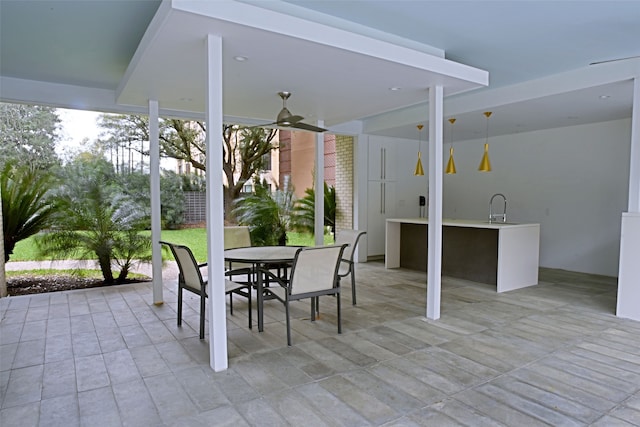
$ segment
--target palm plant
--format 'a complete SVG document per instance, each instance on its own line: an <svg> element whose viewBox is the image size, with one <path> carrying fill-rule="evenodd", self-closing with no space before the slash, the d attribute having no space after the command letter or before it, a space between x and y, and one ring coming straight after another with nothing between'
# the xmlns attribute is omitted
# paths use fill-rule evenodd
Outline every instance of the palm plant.
<svg viewBox="0 0 640 427"><path fill-rule="evenodd" d="M304 197L298 200L294 208L293 224L294 228L313 234L314 230L315 212L315 188L306 188ZM330 227L331 232L335 239L336 196L335 187L329 186L324 182L324 219L323 223L325 227Z"/></svg>
<svg viewBox="0 0 640 427"><path fill-rule="evenodd" d="M68 182L57 197L59 210L56 216L56 227L38 238L39 249L45 255L61 259L78 256L83 259L97 259L105 283L124 282L134 260L150 261L150 239L140 233L148 222L145 209L131 198L119 194L105 184L105 178L102 173L86 174L87 170L77 169L78 174L75 181ZM113 265L119 266L120 270L115 280L112 270Z"/></svg>
<svg viewBox="0 0 640 427"><path fill-rule="evenodd" d="M291 217L294 201L293 193L289 191L278 190L271 192L269 188L263 185L255 185L255 193L236 199L234 213L239 223L250 227L252 244L256 246L287 245L287 231L290 227Z"/></svg>
<svg viewBox="0 0 640 427"><path fill-rule="evenodd" d="M2 207L5 262L9 261L15 247L16 243L33 235L50 226L56 209L48 195L52 185L52 179L49 174L27 166L19 167L7 162L0 173L0 188Z"/></svg>

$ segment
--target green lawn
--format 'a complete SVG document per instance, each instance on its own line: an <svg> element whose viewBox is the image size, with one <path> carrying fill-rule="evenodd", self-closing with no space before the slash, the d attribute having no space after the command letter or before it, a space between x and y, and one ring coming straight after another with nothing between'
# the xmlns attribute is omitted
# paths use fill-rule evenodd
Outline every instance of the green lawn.
<svg viewBox="0 0 640 427"><path fill-rule="evenodd" d="M163 230L161 236L162 240L183 245L189 246L192 250L198 262L205 262L207 257L206 238L206 233L204 228L191 228L193 229L171 230ZM24 261L45 260L38 256L37 249L33 237L17 242L14 252L11 257L11 261ZM288 245L303 246L311 246L315 243L311 234L288 232ZM329 244L333 243L331 235L324 235L325 244ZM165 259L171 258L168 252L162 254Z"/></svg>

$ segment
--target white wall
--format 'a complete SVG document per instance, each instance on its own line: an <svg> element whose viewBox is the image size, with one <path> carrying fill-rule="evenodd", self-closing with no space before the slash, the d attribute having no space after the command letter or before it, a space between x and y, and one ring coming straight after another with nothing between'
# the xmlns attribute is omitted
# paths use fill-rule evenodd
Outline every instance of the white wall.
<svg viewBox="0 0 640 427"><path fill-rule="evenodd" d="M476 171L482 154L484 139L454 143L457 174L444 176L444 203L443 216L447 218L482 219L488 217L488 203L492 194L500 192L506 195L508 203L508 220L512 222L532 222L541 223L540 266L613 276L618 276L621 216L627 206L631 120L620 120L489 138L492 173L483 173ZM448 160L449 144L445 143L445 161Z"/></svg>

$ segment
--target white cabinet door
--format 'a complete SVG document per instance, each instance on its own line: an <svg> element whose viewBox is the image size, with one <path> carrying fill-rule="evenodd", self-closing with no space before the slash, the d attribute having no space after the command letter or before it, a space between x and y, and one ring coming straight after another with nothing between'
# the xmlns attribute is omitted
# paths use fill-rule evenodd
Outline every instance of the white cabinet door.
<svg viewBox="0 0 640 427"><path fill-rule="evenodd" d="M397 173L397 148L392 139L377 137L369 137L369 153L368 180L395 180Z"/></svg>
<svg viewBox="0 0 640 427"><path fill-rule="evenodd" d="M394 217L396 209L396 186L395 182L374 181L369 181L368 186L368 198L369 202L367 214L368 214L367 239L367 256L374 256L383 255L385 248L385 232L386 218Z"/></svg>

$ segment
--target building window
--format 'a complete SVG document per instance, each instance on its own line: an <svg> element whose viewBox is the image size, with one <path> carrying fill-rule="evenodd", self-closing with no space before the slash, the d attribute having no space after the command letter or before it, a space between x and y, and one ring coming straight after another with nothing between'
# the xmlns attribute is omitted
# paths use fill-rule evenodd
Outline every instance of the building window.
<svg viewBox="0 0 640 427"><path fill-rule="evenodd" d="M262 170L269 171L271 170L271 159L272 155L271 151L269 151L262 156Z"/></svg>

